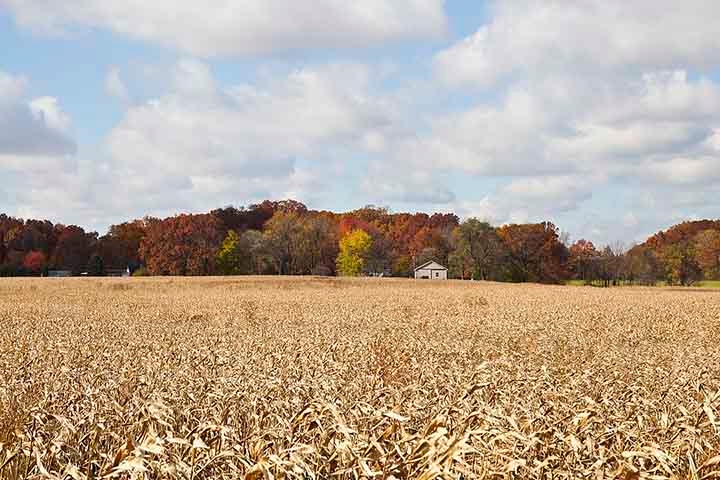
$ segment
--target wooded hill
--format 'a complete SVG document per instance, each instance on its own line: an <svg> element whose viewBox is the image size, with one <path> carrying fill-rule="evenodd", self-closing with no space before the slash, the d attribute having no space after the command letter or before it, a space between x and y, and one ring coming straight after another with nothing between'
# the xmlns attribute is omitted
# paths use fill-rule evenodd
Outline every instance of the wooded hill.
<svg viewBox="0 0 720 480"><path fill-rule="evenodd" d="M310 275L375 275L410 276L415 266L431 259L448 266L452 278L521 282L561 283L572 279L607 285L622 283L654 284L660 281L687 285L704 278L713 279L720 277L720 221L686 222L654 235L642 244L626 250L620 247L598 247L582 239L568 246L557 227L551 223L493 226L473 218L461 222L455 214L392 213L385 209L371 206L345 213L309 210L303 203L287 200L264 202L246 207L227 207L204 214L185 214L163 219L149 217L111 226L104 237L74 225L67 226L39 220L26 220L0 215L0 276L40 275L52 270L66 270L74 274L103 275L108 271L128 269L136 275L224 275L257 274Z"/></svg>

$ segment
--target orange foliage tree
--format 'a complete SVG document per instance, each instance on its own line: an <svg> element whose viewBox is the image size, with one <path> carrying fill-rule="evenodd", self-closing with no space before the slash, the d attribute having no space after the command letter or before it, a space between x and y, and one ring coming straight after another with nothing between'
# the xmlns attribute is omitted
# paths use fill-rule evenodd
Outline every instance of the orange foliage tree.
<svg viewBox="0 0 720 480"><path fill-rule="evenodd" d="M46 255L42 252L38 251L30 251L24 258L23 263L23 267L30 272L35 273L40 273L45 267L47 263Z"/></svg>
<svg viewBox="0 0 720 480"><path fill-rule="evenodd" d="M508 253L507 258L508 279L517 282L528 282L559 283L568 278L567 266L568 252L564 244L560 241L559 230L555 225L549 222L544 222L539 224L507 225L499 228L498 233L504 244Z"/></svg>
<svg viewBox="0 0 720 480"><path fill-rule="evenodd" d="M222 240L222 234L219 221L214 215L206 214L197 215L180 215L162 220L148 219L146 234L140 244L140 255L150 273L154 275L212 275L215 271L215 262L217 250Z"/></svg>

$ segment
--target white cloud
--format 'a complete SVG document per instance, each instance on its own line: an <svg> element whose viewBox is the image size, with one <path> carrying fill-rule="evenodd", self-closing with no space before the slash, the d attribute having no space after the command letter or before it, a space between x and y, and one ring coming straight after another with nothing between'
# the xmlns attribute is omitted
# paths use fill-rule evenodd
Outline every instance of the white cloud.
<svg viewBox="0 0 720 480"><path fill-rule="evenodd" d="M29 98L27 94L28 80L21 76L14 76L0 71L0 179L0 207L3 211L21 213L33 212L35 207L42 206L67 213L72 211L74 190L68 183L75 175L77 167L75 143L69 134L70 118L61 108L57 99L52 97ZM40 217L48 216L41 213Z"/></svg>
<svg viewBox="0 0 720 480"><path fill-rule="evenodd" d="M202 199L221 204L258 195L272 196L285 195L307 198L314 196L313 190L322 191L314 177L326 176L334 161L351 162L354 156L375 153L385 137L392 137L399 114L397 106L392 99L372 94L370 87L378 73L368 67L353 64L333 65L295 70L281 75L267 75L256 83L221 88L207 64L188 58L179 62L171 73L173 83L169 91L142 104L129 107L121 121L108 135L106 144L116 178L122 178L129 197L142 199L149 208L180 192L196 199L194 205L204 204Z"/></svg>
<svg viewBox="0 0 720 480"><path fill-rule="evenodd" d="M121 75L120 69L117 67L111 67L106 77L105 84L105 90L107 94L124 102L128 101L130 97L128 89Z"/></svg>
<svg viewBox="0 0 720 480"><path fill-rule="evenodd" d="M8 104L16 102L24 93L27 86L27 81L24 77L14 76L4 72L0 71L0 106L5 106L6 108Z"/></svg>
<svg viewBox="0 0 720 480"><path fill-rule="evenodd" d="M717 100L720 106L720 89L705 76L691 82L683 71L646 74L640 82L633 79L606 79L602 88L597 88L596 81L584 82L584 78L550 77L538 83L520 82L508 88L497 104L479 103L465 110L435 117L431 122L429 133L418 138L402 140L395 144L397 158L416 158L416 162L441 168L454 168L478 175L552 175L585 173L591 176L638 173L637 166L647 158L670 158L706 149L716 136L716 126L720 126L720 109L711 108ZM569 98L555 93L559 90L570 92ZM662 91L666 102L656 100Z"/></svg>
<svg viewBox="0 0 720 480"><path fill-rule="evenodd" d="M453 203L452 206L453 211L463 220L472 217L496 225L502 222L501 218L502 215L498 210L497 206L493 202L489 196L486 196L477 201L459 200Z"/></svg>
<svg viewBox="0 0 720 480"><path fill-rule="evenodd" d="M57 99L50 97L42 97L30 100L26 96L27 82L25 78L11 75L0 71L0 154L3 158L1 166L17 165L26 161L14 157L51 157L75 154L76 145L67 133L70 122L69 118L59 107Z"/></svg>
<svg viewBox="0 0 720 480"><path fill-rule="evenodd" d="M659 182L667 184L672 184L689 185L720 181L720 156L704 156L706 157L688 158L679 157L663 161L651 161L647 162L644 169L651 178Z"/></svg>
<svg viewBox="0 0 720 480"><path fill-rule="evenodd" d="M520 177L506 181L478 201L459 200L452 203L452 208L464 218L473 217L496 224L522 223L540 221L556 221L558 214L576 209L581 204L591 198L593 190L602 185L604 178L589 179L583 176L560 175L558 176L536 176Z"/></svg>
<svg viewBox="0 0 720 480"><path fill-rule="evenodd" d="M412 165L431 165L438 169L456 169L479 176L511 177L508 183L486 199L494 206L497 219L515 215L536 218L578 209L594 193L612 185L641 186L670 192L682 187L717 185L720 178L719 152L720 110L720 87L709 74L720 62L720 3L698 0L679 3L669 0L628 2L597 0L547 2L522 0L490 3L490 20L474 34L434 56L435 76L444 86L470 93L472 98L484 99L467 108L434 118L427 134L396 147L395 159L414 155Z"/></svg>
<svg viewBox="0 0 720 480"><path fill-rule="evenodd" d="M515 179L501 189L502 194L516 198L520 198L526 201L540 202L551 202L558 206L565 204L573 205L579 201L590 197L590 185L586 177L577 177L569 175L562 176L528 177Z"/></svg>
<svg viewBox="0 0 720 480"><path fill-rule="evenodd" d="M720 86L711 75L720 62L720 3L698 0L679 3L670 0L629 2L594 0L548 2L521 0L511 2L493 1L488 9L489 21L474 34L438 53L433 60L434 77L448 91L460 92L472 101L466 108L435 116L422 136L395 143L392 158L413 168L441 171L458 170L475 176L501 179L501 186L483 198L479 212L490 212L497 222L562 218L581 218L605 199L604 212L616 210L622 218L623 198L611 198L621 191L643 190L649 198L662 199L663 213L625 225L635 232L670 221L703 212L716 215L720 200L706 193L720 188ZM575 221L577 228L589 232L592 219L586 223ZM471 211L458 202L458 210Z"/></svg>
<svg viewBox="0 0 720 480"><path fill-rule="evenodd" d="M566 72L569 65L576 71L589 73L614 71L642 73L647 71L675 69L679 66L701 69L713 68L720 59L720 4L711 0L637 0L630 2L599 0L565 0L550 2L534 0L496 1L489 6L492 20L472 35L437 55L435 61L437 74L449 85L467 84L488 87L512 75L533 75L537 72Z"/></svg>
<svg viewBox="0 0 720 480"><path fill-rule="evenodd" d="M160 44L200 56L224 56L266 54L271 52L310 48L362 47L399 39L441 36L447 27L443 0L365 0L358 2L348 2L344 0L213 0L202 2L187 0L84 0L80 2L49 2L45 0L0 0L0 6L4 5L13 12L18 24L42 31L56 32L71 27L105 28L117 33Z"/></svg>
<svg viewBox="0 0 720 480"><path fill-rule="evenodd" d="M29 103L30 110L34 115L37 121L44 123L47 127L60 132L66 132L70 125L70 117L62 111L56 98L47 96L36 98Z"/></svg>
<svg viewBox="0 0 720 480"><path fill-rule="evenodd" d="M556 158L584 160L589 159L601 160L609 166L615 160L624 161L639 157L677 151L689 146L700 144L708 138L710 131L704 124L687 122L648 121L629 124L604 124L594 123L576 125L572 135L548 138L546 155Z"/></svg>
<svg viewBox="0 0 720 480"><path fill-rule="evenodd" d="M420 204L447 204L456 201L455 193L446 185L446 181L442 177L432 174L426 170L417 170L409 171L405 169L396 169L382 161L374 161L360 181L360 189L372 203L385 202L398 202Z"/></svg>
<svg viewBox="0 0 720 480"><path fill-rule="evenodd" d="M530 175L534 173L546 173L555 170L560 171L565 165L553 165L553 159L543 156L544 129L552 127L551 118L543 114L543 104L523 88L510 91L501 106L478 104L464 111L436 115L430 119L428 132L420 136L414 135L398 138L388 147L393 162L423 169L454 170L477 175L493 176L510 175Z"/></svg>
<svg viewBox="0 0 720 480"><path fill-rule="evenodd" d="M720 122L720 87L708 76L688 74L688 70L710 71L720 62L720 4L701 0L678 3L670 0L626 2L597 0L546 2L522 0L515 2L493 2L490 8L491 20L474 34L436 55L435 74L449 86L491 89L499 100L493 104L480 103L465 111L451 114L434 124L432 133L418 143L418 152L446 152L437 162L480 174L527 175L571 174L637 176L643 174L639 165L679 158L694 158L705 149ZM656 181L674 181L666 175L654 175Z"/></svg>

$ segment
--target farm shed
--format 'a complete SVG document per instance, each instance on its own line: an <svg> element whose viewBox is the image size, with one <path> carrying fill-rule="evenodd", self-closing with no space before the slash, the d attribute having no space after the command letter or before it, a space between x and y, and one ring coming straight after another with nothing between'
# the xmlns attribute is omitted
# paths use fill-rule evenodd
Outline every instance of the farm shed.
<svg viewBox="0 0 720 480"><path fill-rule="evenodd" d="M448 269L434 261L429 261L415 269L415 279L423 279L444 280L448 280Z"/></svg>
<svg viewBox="0 0 720 480"><path fill-rule="evenodd" d="M54 278L71 277L73 276L71 271L67 270L49 270L47 274L48 277Z"/></svg>

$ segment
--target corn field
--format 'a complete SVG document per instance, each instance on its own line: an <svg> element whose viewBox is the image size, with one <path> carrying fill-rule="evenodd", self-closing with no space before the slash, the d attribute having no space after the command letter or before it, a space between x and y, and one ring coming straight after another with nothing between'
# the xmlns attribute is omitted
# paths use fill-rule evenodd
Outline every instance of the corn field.
<svg viewBox="0 0 720 480"><path fill-rule="evenodd" d="M720 292L671 289L557 287L466 282L415 282L403 280L280 278L2 280L0 284L0 478L5 479L495 479L720 479Z"/></svg>

